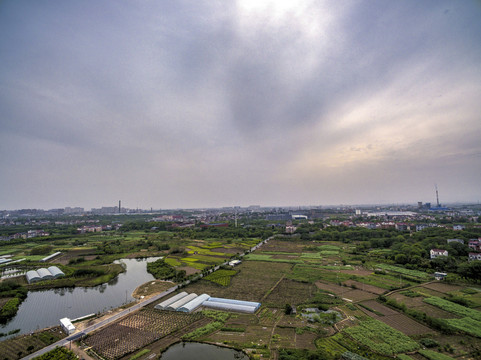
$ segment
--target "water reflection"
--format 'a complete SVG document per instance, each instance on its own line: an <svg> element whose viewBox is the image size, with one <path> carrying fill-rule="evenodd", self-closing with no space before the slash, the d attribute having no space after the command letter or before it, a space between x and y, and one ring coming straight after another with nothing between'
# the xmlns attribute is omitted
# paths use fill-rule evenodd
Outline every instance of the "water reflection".
<svg viewBox="0 0 481 360"><path fill-rule="evenodd" d="M131 295L137 286L154 279L146 270L146 264L159 258L150 258L148 259L123 259L122 262L127 270L111 281L96 287L86 288L82 287L68 288L60 288L48 290L29 292L26 300L22 303L16 316L5 325L0 325L0 332L6 333L15 329L21 329L20 334L59 324L59 319L65 317L73 319L93 313L100 313L134 300Z"/></svg>

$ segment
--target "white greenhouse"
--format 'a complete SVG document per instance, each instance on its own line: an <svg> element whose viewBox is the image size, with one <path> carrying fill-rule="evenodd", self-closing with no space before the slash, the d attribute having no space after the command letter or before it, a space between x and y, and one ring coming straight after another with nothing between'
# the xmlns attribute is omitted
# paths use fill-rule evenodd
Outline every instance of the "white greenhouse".
<svg viewBox="0 0 481 360"><path fill-rule="evenodd" d="M160 310L164 310L170 305L188 295L188 293L186 292L182 292L162 302L157 304L154 308Z"/></svg>
<svg viewBox="0 0 481 360"><path fill-rule="evenodd" d="M65 276L65 274L56 266L50 266L48 269L48 270L54 278L57 278Z"/></svg>
<svg viewBox="0 0 481 360"><path fill-rule="evenodd" d="M221 302L212 301L208 300L209 301L205 301L202 305L209 308L214 309L228 311L235 311L247 313L255 313L255 312L258 308L259 307L238 304Z"/></svg>
<svg viewBox="0 0 481 360"><path fill-rule="evenodd" d="M255 302L239 300L232 299L220 298L211 297L209 300L209 301L214 302L218 302L223 303L240 305L249 306L255 307L256 309L260 307L261 304L257 302Z"/></svg>
<svg viewBox="0 0 481 360"><path fill-rule="evenodd" d="M194 293L192 293L175 302L170 305L166 308L166 310L175 311L181 307L197 297L198 295Z"/></svg>
<svg viewBox="0 0 481 360"><path fill-rule="evenodd" d="M211 297L207 294L203 294L185 304L176 310L182 312L187 312L189 313L193 311L200 306Z"/></svg>
<svg viewBox="0 0 481 360"><path fill-rule="evenodd" d="M49 280L54 279L54 277L48 269L44 268L41 268L37 270L38 273L41 278L41 280Z"/></svg>
<svg viewBox="0 0 481 360"><path fill-rule="evenodd" d="M31 283L37 282L42 280L37 271L35 270L31 270L27 272L26 275L27 282L30 284Z"/></svg>

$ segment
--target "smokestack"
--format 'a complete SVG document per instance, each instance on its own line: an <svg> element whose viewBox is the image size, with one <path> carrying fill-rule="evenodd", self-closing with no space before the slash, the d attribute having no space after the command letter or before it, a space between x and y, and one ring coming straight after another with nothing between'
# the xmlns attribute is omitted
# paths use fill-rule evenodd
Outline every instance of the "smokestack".
<svg viewBox="0 0 481 360"><path fill-rule="evenodd" d="M121 212L121 200L119 200L119 204L118 211L120 215Z"/></svg>

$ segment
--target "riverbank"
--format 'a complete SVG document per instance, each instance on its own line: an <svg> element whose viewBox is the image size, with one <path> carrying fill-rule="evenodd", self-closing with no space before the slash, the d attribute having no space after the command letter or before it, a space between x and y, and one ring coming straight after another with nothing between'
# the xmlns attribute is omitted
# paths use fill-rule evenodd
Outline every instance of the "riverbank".
<svg viewBox="0 0 481 360"><path fill-rule="evenodd" d="M170 281L160 280L154 280L145 283L137 287L132 293L132 297L136 299L140 299L149 298L176 285L176 284Z"/></svg>

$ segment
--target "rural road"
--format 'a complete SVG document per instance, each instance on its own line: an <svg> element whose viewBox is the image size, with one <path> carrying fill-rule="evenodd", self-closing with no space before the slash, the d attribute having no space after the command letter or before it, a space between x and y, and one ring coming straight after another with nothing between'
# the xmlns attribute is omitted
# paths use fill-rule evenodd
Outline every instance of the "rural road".
<svg viewBox="0 0 481 360"><path fill-rule="evenodd" d="M70 341L74 341L89 333L107 325L141 308L166 296L180 288L178 284L150 298L136 304L102 321L84 329L84 330L69 336L50 345L34 353L30 354L20 360L29 360L48 352L52 350L56 347L60 347L68 345ZM274 237L270 237L250 249L250 253L267 242ZM227 260L226 262L215 267L212 271L218 270L221 266L225 265L229 262ZM182 285L187 285L191 281L187 281ZM202 277L201 273L200 277Z"/></svg>
<svg viewBox="0 0 481 360"><path fill-rule="evenodd" d="M177 285L170 288L148 299L138 303L102 321L91 326L86 328L82 331L67 337L42 349L21 359L32 359L54 349L55 347L62 346L66 346L70 341L74 341L83 336L115 321L122 317L164 297L165 296L177 290L178 286Z"/></svg>

